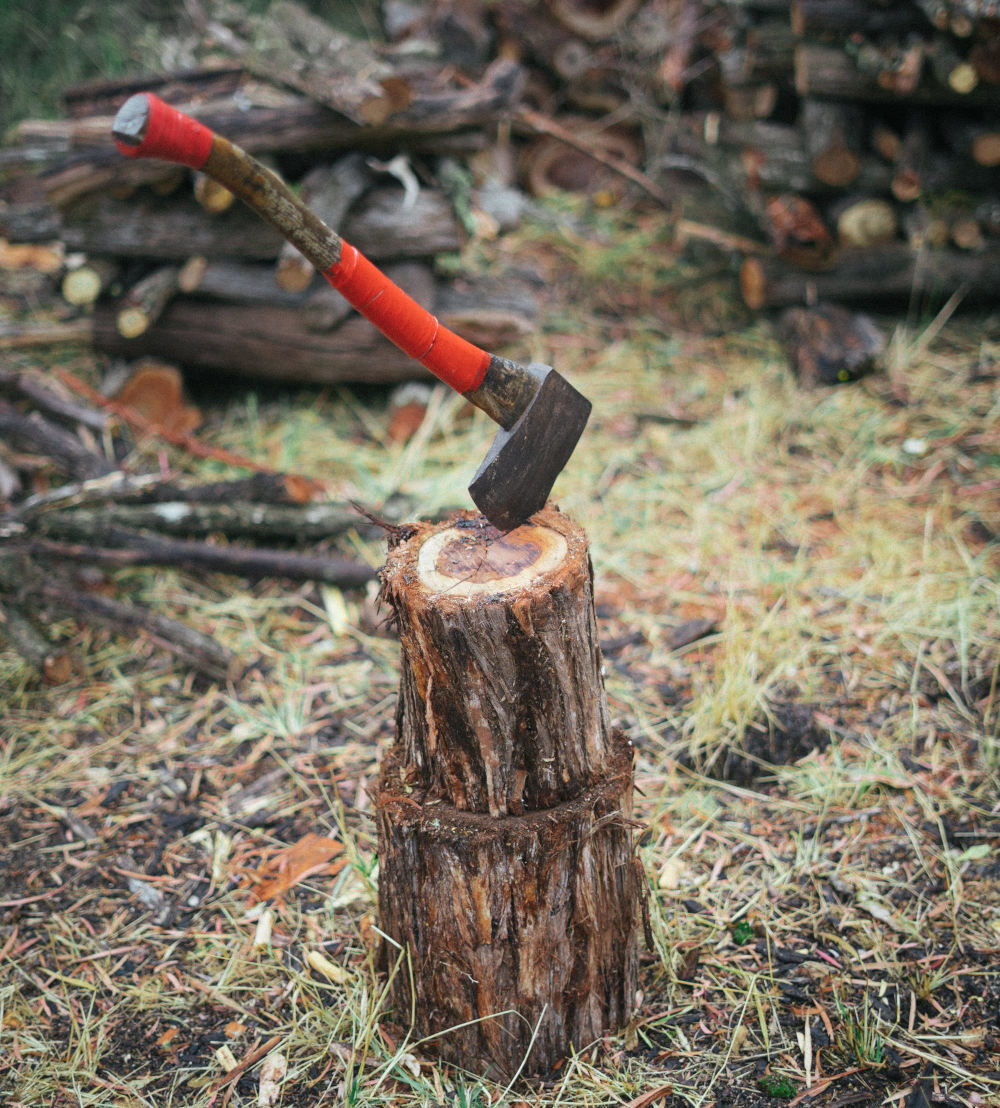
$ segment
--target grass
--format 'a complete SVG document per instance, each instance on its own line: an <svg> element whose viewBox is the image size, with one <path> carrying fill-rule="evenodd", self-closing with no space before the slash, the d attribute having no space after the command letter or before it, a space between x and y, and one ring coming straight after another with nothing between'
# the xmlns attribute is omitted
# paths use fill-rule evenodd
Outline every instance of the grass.
<svg viewBox="0 0 1000 1108"><path fill-rule="evenodd" d="M0 1093L9 1105L259 1105L264 1060L283 1059L280 1104L379 1105L718 1105L898 1103L919 1080L934 1083L946 1104L1000 1104L996 1022L1000 1004L998 649L998 355L983 319L900 325L888 372L861 382L811 393L796 386L764 324L719 332L686 329L670 283L692 275L666 252L656 217L624 214L613 268L604 257L614 218L566 208L494 247L569 274L541 332L513 355L554 360L596 403L589 435L554 491L591 538L610 710L634 741L653 945L642 953L641 1002L629 1028L577 1052L540 1087L499 1086L429 1061L402 1013L388 1013L372 953L378 941L372 792L379 758L392 740L399 649L370 593L134 569L113 574L114 591L189 621L256 664L238 688L197 683L154 644L71 624L58 629L74 646L75 675L63 685L42 687L14 654L0 651L0 831L8 848L0 861ZM403 493L418 517L464 502L471 458L481 455L492 428L442 391L409 444L387 444L385 397L346 390L235 396L212 409L204 437L273 465L317 476L373 507ZM267 908L253 898L253 884L311 831L340 843L337 867L304 876ZM355 533L345 546L378 566L382 545ZM176 469L208 477L219 465L171 453ZM677 631L702 619L709 633L676 646ZM558 227L573 225L572 251Z"/></svg>

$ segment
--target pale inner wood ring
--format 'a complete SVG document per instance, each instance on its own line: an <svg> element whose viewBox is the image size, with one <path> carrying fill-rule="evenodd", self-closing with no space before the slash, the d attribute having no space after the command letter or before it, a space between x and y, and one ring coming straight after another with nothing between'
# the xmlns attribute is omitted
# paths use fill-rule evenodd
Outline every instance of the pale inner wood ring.
<svg viewBox="0 0 1000 1108"><path fill-rule="evenodd" d="M560 566L566 557L569 547L564 536L549 528L536 525L525 525L503 536L492 529L478 531L453 527L434 533L421 547L417 562L418 577L428 591L468 597L500 593L523 587Z"/></svg>

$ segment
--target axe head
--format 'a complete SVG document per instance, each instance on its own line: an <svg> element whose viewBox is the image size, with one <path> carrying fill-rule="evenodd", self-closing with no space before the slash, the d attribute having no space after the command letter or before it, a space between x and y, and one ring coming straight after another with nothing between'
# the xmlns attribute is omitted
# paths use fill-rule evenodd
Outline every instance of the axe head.
<svg viewBox="0 0 1000 1108"><path fill-rule="evenodd" d="M499 530L507 532L519 526L544 506L554 483L573 451L584 429L591 410L591 403L551 367L533 363L528 370L542 379L537 391L510 430L500 430L468 489L472 499L484 516Z"/></svg>

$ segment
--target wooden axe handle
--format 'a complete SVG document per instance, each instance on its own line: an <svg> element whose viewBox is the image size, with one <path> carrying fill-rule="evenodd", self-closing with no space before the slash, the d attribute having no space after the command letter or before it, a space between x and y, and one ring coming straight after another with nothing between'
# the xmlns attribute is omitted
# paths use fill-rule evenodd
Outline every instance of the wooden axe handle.
<svg viewBox="0 0 1000 1108"><path fill-rule="evenodd" d="M245 151L151 93L140 93L126 101L116 117L113 134L119 151L129 157L151 157L185 165L218 180L268 222L275 226L364 317L368 319L393 343L458 392L469 395L474 402L494 357L445 327L366 258L318 218L284 182ZM499 423L509 422L481 404Z"/></svg>

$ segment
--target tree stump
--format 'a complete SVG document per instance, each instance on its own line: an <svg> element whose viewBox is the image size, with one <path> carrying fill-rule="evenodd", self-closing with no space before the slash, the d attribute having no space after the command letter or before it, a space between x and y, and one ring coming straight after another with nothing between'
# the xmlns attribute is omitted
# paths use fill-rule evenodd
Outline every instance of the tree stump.
<svg viewBox="0 0 1000 1108"><path fill-rule="evenodd" d="M551 506L505 537L472 512L435 526L423 526L389 551L382 591L394 610L403 648L396 745L383 761L377 798L380 928L409 955L391 980L390 997L398 1023L407 1024L444 1059L495 1077L547 1072L563 1057L626 1023L633 1009L637 969L636 937L641 877L634 857L631 744L610 727L602 679L588 550L583 532ZM389 967L399 952L387 944L383 957Z"/></svg>

